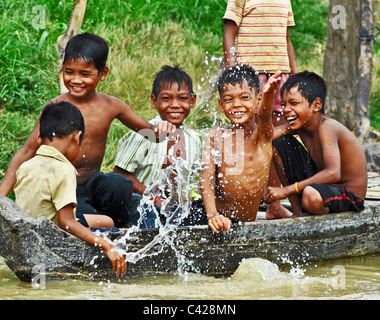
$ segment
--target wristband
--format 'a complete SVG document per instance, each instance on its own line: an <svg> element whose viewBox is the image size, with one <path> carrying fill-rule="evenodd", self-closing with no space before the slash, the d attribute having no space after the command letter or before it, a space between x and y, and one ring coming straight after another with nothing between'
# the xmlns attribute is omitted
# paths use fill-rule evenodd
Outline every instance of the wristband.
<svg viewBox="0 0 380 320"><path fill-rule="evenodd" d="M301 193L298 187L298 182L295 182L295 189L298 194L300 194Z"/></svg>

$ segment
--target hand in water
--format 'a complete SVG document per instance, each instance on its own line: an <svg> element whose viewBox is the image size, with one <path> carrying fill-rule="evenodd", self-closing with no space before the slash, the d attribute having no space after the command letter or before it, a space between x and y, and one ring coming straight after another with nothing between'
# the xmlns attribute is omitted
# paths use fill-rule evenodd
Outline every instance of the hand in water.
<svg viewBox="0 0 380 320"><path fill-rule="evenodd" d="M127 264L123 255L122 255L118 252L113 250L109 250L106 254L111 261L112 262L113 270L111 271L116 272L116 276L124 276L125 273L127 269Z"/></svg>
<svg viewBox="0 0 380 320"><path fill-rule="evenodd" d="M232 223L230 219L220 214L219 214L215 216L209 219L208 218L208 223L211 229L216 233L217 233L222 230L229 231L230 227L231 227Z"/></svg>

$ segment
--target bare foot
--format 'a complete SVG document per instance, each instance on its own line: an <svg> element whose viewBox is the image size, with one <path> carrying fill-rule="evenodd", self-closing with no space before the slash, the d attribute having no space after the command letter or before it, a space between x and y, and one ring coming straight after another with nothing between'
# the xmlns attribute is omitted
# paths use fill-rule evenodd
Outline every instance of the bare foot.
<svg viewBox="0 0 380 320"><path fill-rule="evenodd" d="M293 216L293 213L281 205L280 201L275 201L274 203L270 204L268 204L266 212L266 219L270 220L273 219L277 219L288 218Z"/></svg>

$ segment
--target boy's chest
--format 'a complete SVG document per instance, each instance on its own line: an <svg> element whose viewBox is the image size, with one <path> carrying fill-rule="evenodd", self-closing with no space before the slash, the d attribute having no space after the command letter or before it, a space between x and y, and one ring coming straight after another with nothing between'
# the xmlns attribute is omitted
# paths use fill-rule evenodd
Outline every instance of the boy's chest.
<svg viewBox="0 0 380 320"><path fill-rule="evenodd" d="M167 167L177 160L180 159L186 160L186 144L185 137L184 133L180 130L177 130L178 134L174 137L170 137L168 140L166 156L162 168L166 168Z"/></svg>
<svg viewBox="0 0 380 320"><path fill-rule="evenodd" d="M225 174L230 174L237 175L241 174L248 175L258 175L256 174L269 166L272 156L272 147L271 143L262 143L261 141L253 140L249 140L237 137L238 138L225 141L224 142L221 149L219 162L219 172L224 171Z"/></svg>
<svg viewBox="0 0 380 320"><path fill-rule="evenodd" d="M306 155L307 159L306 160L310 163L311 159L320 170L324 168L323 150L320 143L319 139L317 137L313 137L313 138L306 139L308 138L303 138L302 141L306 149Z"/></svg>

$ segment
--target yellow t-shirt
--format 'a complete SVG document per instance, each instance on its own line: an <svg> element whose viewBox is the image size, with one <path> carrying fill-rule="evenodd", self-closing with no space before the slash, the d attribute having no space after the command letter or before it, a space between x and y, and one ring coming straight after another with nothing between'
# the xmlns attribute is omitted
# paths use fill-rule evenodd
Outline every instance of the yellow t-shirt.
<svg viewBox="0 0 380 320"><path fill-rule="evenodd" d="M58 225L57 211L69 204L77 205L76 194L76 189L77 185L76 178L77 172L74 166L69 162L65 156L52 146L42 145L37 151L35 157L23 163L16 172L16 183L14 189L16 200L16 204L33 217L37 218L41 216L46 216Z"/></svg>
<svg viewBox="0 0 380 320"><path fill-rule="evenodd" d="M286 37L287 31L287 27L295 25L291 4L289 0L228 0L227 8L223 19L233 20L239 28L236 41L237 57L238 62L250 64L256 71L265 72L276 72L278 69L285 73L290 73L290 67L287 49L287 41Z"/></svg>

